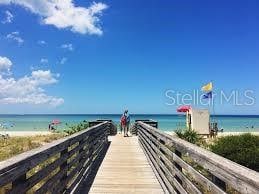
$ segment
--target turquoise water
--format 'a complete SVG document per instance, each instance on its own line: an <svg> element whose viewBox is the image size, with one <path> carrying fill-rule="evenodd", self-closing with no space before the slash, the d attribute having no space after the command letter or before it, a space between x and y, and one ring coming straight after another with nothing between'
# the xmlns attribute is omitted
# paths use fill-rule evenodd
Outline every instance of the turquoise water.
<svg viewBox="0 0 259 194"><path fill-rule="evenodd" d="M70 124L75 124L81 121L85 120L90 121L98 119L110 119L117 123L119 122L120 116L115 114L107 115L92 115L86 114L88 115L0 115L0 123L6 122L11 123L15 126L7 128L8 131L41 131L48 130L48 125L52 120L57 119L61 121L62 123L58 125L58 129L61 130L67 128L66 123ZM224 128L224 131L250 132L255 131L259 132L259 116L234 116L228 115L230 116L216 116L212 117L219 123L219 128ZM168 131L174 131L177 127L177 123L181 122L185 122L185 116L181 115L182 116L176 115L131 115L131 120L133 121L136 119L153 119L157 121L161 130Z"/></svg>

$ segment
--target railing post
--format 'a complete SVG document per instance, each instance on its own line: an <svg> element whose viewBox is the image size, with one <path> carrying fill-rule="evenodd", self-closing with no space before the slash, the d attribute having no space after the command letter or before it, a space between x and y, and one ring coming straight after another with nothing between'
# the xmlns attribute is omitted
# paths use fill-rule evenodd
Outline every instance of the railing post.
<svg viewBox="0 0 259 194"><path fill-rule="evenodd" d="M139 125L140 124L136 123L136 135L139 136L139 131L138 133L139 129Z"/></svg>
<svg viewBox="0 0 259 194"><path fill-rule="evenodd" d="M89 161L91 161L90 164L93 162L93 155L94 151L92 141L94 140L90 137L88 140L87 147L88 145L89 153L89 159L88 157ZM90 172L92 168L93 167L90 167ZM90 142L89 140L90 138Z"/></svg>
<svg viewBox="0 0 259 194"><path fill-rule="evenodd" d="M111 133L107 132L106 128L104 132L105 134L105 143L108 143L108 137L110 134ZM112 126L113 127L111 122L109 122L108 128L109 126L108 131L111 131Z"/></svg>
<svg viewBox="0 0 259 194"><path fill-rule="evenodd" d="M81 155L82 154L81 158L79 158L78 165L80 165L80 163L85 159L85 155L84 157L82 153L84 152L84 145L83 147L79 149L79 151L78 155ZM84 143L85 139L83 139L79 141L79 145L77 146L80 146Z"/></svg>
<svg viewBox="0 0 259 194"><path fill-rule="evenodd" d="M68 170L67 167L68 163L67 162L67 158L60 166L60 171L64 171L64 175L61 177L60 182L62 183L63 187L63 189L61 190L63 193L66 188L66 185L63 185L64 181L65 183L68 175L67 174ZM60 157L61 158L67 155L68 153L68 148L64 149L62 152L61 150Z"/></svg>
<svg viewBox="0 0 259 194"><path fill-rule="evenodd" d="M20 176L14 181L12 183L12 188L15 188L21 184L24 184L22 183L26 182L26 173ZM24 192L25 194L25 191L21 191L22 194Z"/></svg>

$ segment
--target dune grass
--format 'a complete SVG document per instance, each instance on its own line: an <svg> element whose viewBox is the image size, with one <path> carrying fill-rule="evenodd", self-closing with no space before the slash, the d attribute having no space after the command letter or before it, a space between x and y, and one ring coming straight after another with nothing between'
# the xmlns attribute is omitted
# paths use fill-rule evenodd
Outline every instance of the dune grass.
<svg viewBox="0 0 259 194"><path fill-rule="evenodd" d="M61 138L64 137L64 134L58 133L59 134L54 133L56 134L45 135L41 135L26 137L11 137L7 139L0 138L0 161L2 161L12 157L16 155L27 151L41 146L45 144Z"/></svg>

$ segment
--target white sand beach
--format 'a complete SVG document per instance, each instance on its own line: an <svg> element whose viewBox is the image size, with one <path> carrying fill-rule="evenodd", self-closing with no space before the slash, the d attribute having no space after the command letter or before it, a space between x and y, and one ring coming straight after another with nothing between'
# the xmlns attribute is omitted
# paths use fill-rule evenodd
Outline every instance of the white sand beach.
<svg viewBox="0 0 259 194"><path fill-rule="evenodd" d="M218 135L220 137L224 136L237 135L241 135L247 133L252 133L250 134L255 135L259 136L259 132L221 132L223 133L219 132Z"/></svg>
<svg viewBox="0 0 259 194"><path fill-rule="evenodd" d="M247 133L251 133L251 134L259 136L259 132L219 132L218 135L218 137L221 137L233 135L239 135ZM176 135L175 132L170 131L166 131L167 134L174 136Z"/></svg>
<svg viewBox="0 0 259 194"><path fill-rule="evenodd" d="M53 133L49 131L8 131L2 132L4 131L0 132L1 135L5 135L7 134L11 137L19 137L32 136L45 135L49 135Z"/></svg>

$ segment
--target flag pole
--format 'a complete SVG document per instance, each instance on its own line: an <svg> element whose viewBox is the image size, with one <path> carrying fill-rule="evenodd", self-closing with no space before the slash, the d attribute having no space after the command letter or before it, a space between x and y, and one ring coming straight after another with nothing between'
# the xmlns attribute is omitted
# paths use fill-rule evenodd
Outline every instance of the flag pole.
<svg viewBox="0 0 259 194"><path fill-rule="evenodd" d="M213 92L212 93L212 112L213 116L212 119L213 117L212 121L215 122L216 122L215 111L215 106L214 102L215 104ZM214 88L214 83L212 80L211 83L213 83L213 90Z"/></svg>

